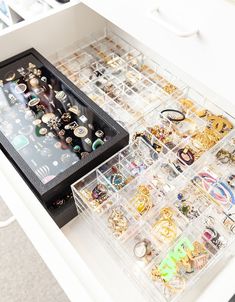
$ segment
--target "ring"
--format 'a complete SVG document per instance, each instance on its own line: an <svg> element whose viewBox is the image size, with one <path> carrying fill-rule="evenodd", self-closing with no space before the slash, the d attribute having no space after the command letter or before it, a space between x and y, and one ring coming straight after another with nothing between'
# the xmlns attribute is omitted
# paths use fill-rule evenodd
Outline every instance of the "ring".
<svg viewBox="0 0 235 302"><path fill-rule="evenodd" d="M31 107L33 107L39 104L40 100L39 98L35 98L31 99L28 103L28 106Z"/></svg>
<svg viewBox="0 0 235 302"><path fill-rule="evenodd" d="M81 110L78 108L79 107L75 105L71 107L67 110L73 113L78 116L81 114Z"/></svg>
<svg viewBox="0 0 235 302"><path fill-rule="evenodd" d="M93 142L92 147L93 152L95 150L104 144L103 140L102 140L99 138Z"/></svg>
<svg viewBox="0 0 235 302"><path fill-rule="evenodd" d="M79 153L81 151L81 147L79 145L75 145L73 148L73 150L75 153Z"/></svg>
<svg viewBox="0 0 235 302"><path fill-rule="evenodd" d="M102 138L104 136L104 132L102 130L98 130L95 132L95 136L99 137L97 138Z"/></svg>
<svg viewBox="0 0 235 302"><path fill-rule="evenodd" d="M42 135L46 135L48 131L46 128L42 128L39 130L39 134Z"/></svg>
<svg viewBox="0 0 235 302"><path fill-rule="evenodd" d="M147 244L145 240L142 241L138 242L137 242L135 246L134 247L134 254L136 257L136 258L140 259L145 257L147 253Z"/></svg>
<svg viewBox="0 0 235 302"><path fill-rule="evenodd" d="M27 89L27 88L26 84L21 83L19 84L15 87L15 91L17 94L21 94L25 92Z"/></svg>
<svg viewBox="0 0 235 302"><path fill-rule="evenodd" d="M147 258L146 260L148 261L148 258L145 256L152 256L150 255L154 252L154 248L153 248L151 243L147 238L136 243L133 250L134 254L137 259L142 259L146 257Z"/></svg>

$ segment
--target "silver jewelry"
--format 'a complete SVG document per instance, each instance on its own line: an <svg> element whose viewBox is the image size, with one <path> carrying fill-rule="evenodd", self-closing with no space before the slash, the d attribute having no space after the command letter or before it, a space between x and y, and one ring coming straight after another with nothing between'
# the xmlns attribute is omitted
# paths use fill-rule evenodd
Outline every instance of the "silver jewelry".
<svg viewBox="0 0 235 302"><path fill-rule="evenodd" d="M28 106L32 108L33 107L37 106L40 102L40 99L38 98L33 98L35 99L31 99L28 103Z"/></svg>
<svg viewBox="0 0 235 302"><path fill-rule="evenodd" d="M47 78L44 76L42 76L41 79L43 82L47 83Z"/></svg>
<svg viewBox="0 0 235 302"><path fill-rule="evenodd" d="M142 242L139 242L135 245L134 250L134 255L139 259L143 258L143 256L144 258L147 252L147 246L145 242L144 241L140 241Z"/></svg>
<svg viewBox="0 0 235 302"><path fill-rule="evenodd" d="M27 89L27 88L26 84L21 83L19 84L15 87L15 91L17 94L21 94L25 92Z"/></svg>
<svg viewBox="0 0 235 302"><path fill-rule="evenodd" d="M84 123L89 119L85 118L87 117L83 115L78 118Z"/></svg>
<svg viewBox="0 0 235 302"><path fill-rule="evenodd" d="M98 138L102 138L104 136L104 132L101 130L97 130L95 133L95 134Z"/></svg>
<svg viewBox="0 0 235 302"><path fill-rule="evenodd" d="M86 144L91 145L92 145L92 142L90 138L87 138L84 140Z"/></svg>
<svg viewBox="0 0 235 302"><path fill-rule="evenodd" d="M33 121L33 125L38 126L40 125L42 121L40 120L42 119L37 119Z"/></svg>
<svg viewBox="0 0 235 302"><path fill-rule="evenodd" d="M56 116L52 118L47 122L47 126L52 130L52 129L57 130L59 130L59 128L61 125L61 121L59 117Z"/></svg>
<svg viewBox="0 0 235 302"><path fill-rule="evenodd" d="M150 241L146 239L145 239L136 243L135 247L134 245L134 251L133 249L134 254L137 259L142 259L151 254L153 250L152 245Z"/></svg>
<svg viewBox="0 0 235 302"><path fill-rule="evenodd" d="M63 101L67 99L67 96L64 91L58 91L55 96L56 98L57 99L61 101Z"/></svg>
<svg viewBox="0 0 235 302"><path fill-rule="evenodd" d="M64 126L66 127L63 127L67 130L73 130L78 127L78 123L75 121L72 122Z"/></svg>
<svg viewBox="0 0 235 302"><path fill-rule="evenodd" d="M5 80L9 82L13 80L14 80L16 75L14 71L12 71L8 72L5 76Z"/></svg>

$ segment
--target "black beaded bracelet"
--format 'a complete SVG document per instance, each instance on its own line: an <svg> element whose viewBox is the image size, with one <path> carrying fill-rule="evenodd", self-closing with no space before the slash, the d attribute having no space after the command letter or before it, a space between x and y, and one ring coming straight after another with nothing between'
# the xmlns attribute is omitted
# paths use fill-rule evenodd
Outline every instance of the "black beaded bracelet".
<svg viewBox="0 0 235 302"><path fill-rule="evenodd" d="M165 117L171 121L175 122L179 122L184 120L185 118L185 114L182 112L178 110L174 109L166 109L162 111L160 112L162 113L160 113L162 117ZM178 117L172 117L167 113L170 113L171 112L175 114L176 112L178 115ZM166 112L166 116L164 116L165 114Z"/></svg>

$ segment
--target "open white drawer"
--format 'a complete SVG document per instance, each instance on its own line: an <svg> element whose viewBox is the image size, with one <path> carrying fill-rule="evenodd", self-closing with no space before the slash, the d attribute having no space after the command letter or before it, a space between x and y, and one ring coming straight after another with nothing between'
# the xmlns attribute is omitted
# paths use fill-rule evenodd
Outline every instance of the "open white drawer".
<svg viewBox="0 0 235 302"><path fill-rule="evenodd" d="M128 278L126 273L116 264L103 247L102 243L92 230L88 228L78 216L60 231L55 224L5 156L0 152L1 169L0 173L1 185L1 194L10 209L32 242L67 294L71 301L95 302L102 301L112 302L121 301L143 301L143 298ZM128 35L122 29L118 28L83 4L78 4L33 23L24 26L1 37L0 41L3 46L0 56L1 61L28 48L34 47L46 57L50 57L59 49L64 48L96 32L102 31L107 26L142 51L150 53L152 58L162 61L157 54L147 50L145 46ZM212 272L210 280L204 280L202 287L190 292L190 296L185 297L185 301L211 301L226 302L233 295L233 280L232 276L235 266L235 259L230 262L199 298L202 290L217 274L221 267ZM212 101L223 107L223 99L214 96ZM222 292L220 286L221 278L226 284L227 288ZM182 76L182 80L187 83L188 77L179 72ZM214 92L208 91L208 95L212 96ZM195 86L199 88L200 84L195 82ZM171 66L166 64L166 68L171 69ZM231 113L235 114L235 107L234 109ZM205 86L202 90L205 94Z"/></svg>

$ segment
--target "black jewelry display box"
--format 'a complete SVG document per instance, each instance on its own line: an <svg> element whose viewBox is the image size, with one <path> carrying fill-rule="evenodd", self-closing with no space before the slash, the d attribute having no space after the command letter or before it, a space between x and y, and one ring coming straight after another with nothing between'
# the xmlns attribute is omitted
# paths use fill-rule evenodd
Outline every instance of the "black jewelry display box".
<svg viewBox="0 0 235 302"><path fill-rule="evenodd" d="M76 210L73 202L70 197L70 185L127 145L129 141L129 134L107 114L63 75L49 62L34 49L30 49L20 54L0 63L0 142L2 150L16 168L31 189L49 212L57 224L61 227L76 215Z"/></svg>

